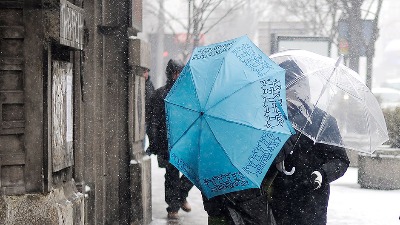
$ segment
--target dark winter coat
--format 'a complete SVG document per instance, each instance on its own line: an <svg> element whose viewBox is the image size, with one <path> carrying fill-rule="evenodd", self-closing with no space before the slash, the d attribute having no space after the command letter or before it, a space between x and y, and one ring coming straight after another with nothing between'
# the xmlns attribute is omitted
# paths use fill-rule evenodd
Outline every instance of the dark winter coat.
<svg viewBox="0 0 400 225"><path fill-rule="evenodd" d="M223 224L226 225L275 225L275 222L268 204L266 196L261 189L255 188L257 189L248 189L217 196L209 199L203 196L203 203L205 211L208 213L209 217L209 225Z"/></svg>
<svg viewBox="0 0 400 225"><path fill-rule="evenodd" d="M238 191L225 194L208 199L203 194L203 206L209 217L209 225L276 225L271 209L267 201L266 189L269 188L269 184L276 174L276 170L270 169L265 176L263 182L261 189L255 188Z"/></svg>
<svg viewBox="0 0 400 225"><path fill-rule="evenodd" d="M326 224L327 209L330 191L329 183L341 177L346 171L349 165L349 160L344 148L319 143L315 143L309 138L299 133L290 137L285 145L287 153L292 151L292 154L287 155L285 161L285 167L288 172L292 167L296 167L293 175L286 175L282 173L278 173L273 182L271 194L271 205L277 224L305 225ZM324 132L330 133L332 137L340 138L335 118L328 116L327 126ZM313 190L310 179L313 171L319 171L323 177L322 185L319 189ZM323 121L321 116L320 121L316 120L317 123Z"/></svg>
<svg viewBox="0 0 400 225"><path fill-rule="evenodd" d="M165 109L165 105L164 100L174 83L176 78L173 76L182 71L184 64L179 60L170 59L167 64L166 70L165 72L167 79L166 85L157 89L151 97L150 104L151 104L150 117L149 139L150 143L149 147L147 151L152 154L156 154L158 159L159 167L165 168L169 162L169 154L168 143L167 130Z"/></svg>
<svg viewBox="0 0 400 225"><path fill-rule="evenodd" d="M151 80L150 79L150 75L147 80L145 82L145 113L146 129L146 133L150 136L150 127L149 125L151 118L152 112L151 114L152 108L151 97L153 94L155 90L154 86Z"/></svg>
<svg viewBox="0 0 400 225"><path fill-rule="evenodd" d="M159 166L165 168L165 167L169 160L169 153L168 146L167 131L165 109L165 105L164 100L173 85L173 81L169 81L167 84L157 89L151 97L151 112L150 132L150 136L149 134L150 140L149 151L153 154L157 154Z"/></svg>

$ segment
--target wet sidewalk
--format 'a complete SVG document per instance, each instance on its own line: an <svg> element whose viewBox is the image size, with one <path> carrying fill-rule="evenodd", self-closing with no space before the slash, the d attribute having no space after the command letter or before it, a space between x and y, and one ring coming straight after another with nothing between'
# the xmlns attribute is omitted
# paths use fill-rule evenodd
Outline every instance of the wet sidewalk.
<svg viewBox="0 0 400 225"><path fill-rule="evenodd" d="M192 207L192 212L187 213L182 210L179 211L180 219L178 220L167 220L167 210L166 212L167 205L164 199L164 179L165 169L158 167L156 156L152 155L151 157L152 171L152 217L153 221L149 225L207 225L207 215L203 208L202 199L200 191L194 186L190 192L189 191L188 201Z"/></svg>

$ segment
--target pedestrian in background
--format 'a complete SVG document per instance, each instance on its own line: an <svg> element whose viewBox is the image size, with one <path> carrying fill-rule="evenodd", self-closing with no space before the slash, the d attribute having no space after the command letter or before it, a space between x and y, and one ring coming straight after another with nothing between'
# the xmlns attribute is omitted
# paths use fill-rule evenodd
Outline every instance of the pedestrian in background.
<svg viewBox="0 0 400 225"><path fill-rule="evenodd" d="M170 59L167 65L166 70L167 81L165 85L156 90L152 96L150 101L151 107L151 120L150 127L151 125L150 134L150 144L149 149L150 153L156 154L159 167L166 169L165 178L165 200L168 205L167 210L169 219L178 219L179 217L178 212L180 208L187 212L191 212L191 207L186 199L193 185L189 179L183 175L181 177L179 170L171 164L169 162L169 155L167 133L165 107L164 100L182 70L184 66L181 61Z"/></svg>
<svg viewBox="0 0 400 225"><path fill-rule="evenodd" d="M145 79L145 124L146 134L150 140L151 139L150 124L152 112L151 114L152 109L151 98L151 97L155 90L154 86L150 78L149 71L151 70L147 68L143 68L143 76Z"/></svg>
<svg viewBox="0 0 400 225"><path fill-rule="evenodd" d="M285 158L284 163L279 164L278 170L283 171L295 171L292 175L279 172L276 176L272 184L270 203L274 216L278 225L325 225L327 222L327 210L330 192L330 183L344 175L350 163L344 148L320 143L316 143L306 136L296 130L298 133L290 137L284 146L283 152L290 153ZM321 118L313 119L318 124L324 124L324 132L329 132L332 138L339 138L341 143L341 138L336 121L332 116L328 115L318 108L312 110L304 108L309 111L308 115L313 116L320 115ZM287 85L298 77L303 75L301 69L292 61L285 61L279 65L286 70L286 83ZM291 107L300 107L298 106L291 106L288 101L288 110L289 118L293 120L308 120L302 114L292 115ZM309 89L308 80L300 87ZM300 98L303 100L308 98Z"/></svg>

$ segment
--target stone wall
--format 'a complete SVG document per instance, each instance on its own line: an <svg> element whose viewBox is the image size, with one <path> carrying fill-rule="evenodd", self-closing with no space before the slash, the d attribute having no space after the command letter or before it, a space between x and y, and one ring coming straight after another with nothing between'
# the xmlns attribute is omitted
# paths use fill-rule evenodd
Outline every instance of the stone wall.
<svg viewBox="0 0 400 225"><path fill-rule="evenodd" d="M377 150L374 154L370 154L360 153L358 159L358 182L362 188L366 188L386 190L400 189L400 149L387 148Z"/></svg>
<svg viewBox="0 0 400 225"><path fill-rule="evenodd" d="M84 196L76 190L74 181L72 181L65 183L62 187L53 190L47 194L31 194L8 196L2 195L0 199L0 224L3 225L25 224L38 225L68 225L66 224L75 225L84 224Z"/></svg>
<svg viewBox="0 0 400 225"><path fill-rule="evenodd" d="M151 181L151 158L147 155L139 160L131 160L130 165L131 169L131 189L132 211L131 213L132 217L131 224L136 225L149 224L152 220L152 214Z"/></svg>
<svg viewBox="0 0 400 225"><path fill-rule="evenodd" d="M347 148L346 153L347 151L347 155L350 161L350 165L348 166L353 167L358 167L358 156L359 152L354 150L348 150Z"/></svg>

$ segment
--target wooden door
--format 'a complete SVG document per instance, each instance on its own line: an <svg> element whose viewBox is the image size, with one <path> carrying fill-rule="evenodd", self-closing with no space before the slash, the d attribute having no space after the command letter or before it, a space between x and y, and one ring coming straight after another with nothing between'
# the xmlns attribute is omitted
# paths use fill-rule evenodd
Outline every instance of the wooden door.
<svg viewBox="0 0 400 225"><path fill-rule="evenodd" d="M23 46L24 38L23 13L23 8L17 8L18 4L11 5L11 2L7 1L0 4L0 185L2 194L20 194L25 192L25 186L24 181L25 171L24 130L25 123L24 98L24 70Z"/></svg>

